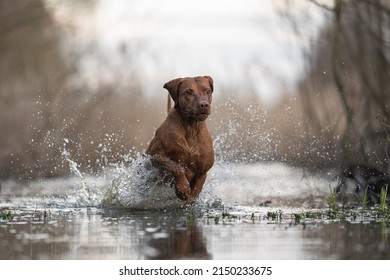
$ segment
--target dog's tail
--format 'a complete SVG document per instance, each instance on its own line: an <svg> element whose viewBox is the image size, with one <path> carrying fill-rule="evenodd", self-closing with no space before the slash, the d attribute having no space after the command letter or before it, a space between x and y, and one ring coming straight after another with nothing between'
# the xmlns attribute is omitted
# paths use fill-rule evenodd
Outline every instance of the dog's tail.
<svg viewBox="0 0 390 280"><path fill-rule="evenodd" d="M168 114L171 108L171 98L169 94L168 94L167 108L167 112Z"/></svg>

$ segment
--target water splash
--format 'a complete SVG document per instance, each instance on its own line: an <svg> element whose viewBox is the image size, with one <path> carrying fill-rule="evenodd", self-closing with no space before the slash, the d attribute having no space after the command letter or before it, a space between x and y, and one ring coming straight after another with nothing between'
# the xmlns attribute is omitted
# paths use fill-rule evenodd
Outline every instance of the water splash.
<svg viewBox="0 0 390 280"><path fill-rule="evenodd" d="M272 160L279 142L277 139L275 127L268 127L268 114L266 110L251 103L243 105L237 100L233 99L229 99L224 103L217 105L215 109L217 115L228 116L217 121L218 125L214 125L212 129L214 136L214 147L216 158L216 162L227 163L227 164L241 162L252 163L267 160Z"/></svg>
<svg viewBox="0 0 390 280"><path fill-rule="evenodd" d="M176 196L173 185L173 177L167 172L154 167L149 156L139 153L134 156L124 155L122 161L114 163L105 162L104 166L109 166L113 169L110 170L114 177L111 184L104 190L101 191L97 188L91 186L91 182L86 180L87 174L83 174L78 163L72 159L70 153L66 147L69 142L65 137L62 153L63 158L69 165L71 173L75 175L81 184L73 192L67 194L74 200L76 205L81 207L96 206L121 207L131 209L157 209L177 207L181 207L184 203ZM98 179L98 174L94 176Z"/></svg>
<svg viewBox="0 0 390 280"><path fill-rule="evenodd" d="M281 140L277 140L278 132L274 127L267 125L268 121L267 111L252 105L244 106L244 111L239 110L240 106L232 100L216 110L227 110L230 118L221 120L220 125L212 130L214 134L214 147L216 159L214 166L209 172L206 182L197 203L201 206L210 205L217 201L221 203L245 206L257 206L272 202L272 206L321 206L329 191L329 183L328 178L323 178L307 176L304 171L275 161L274 155ZM122 207L130 209L159 209L183 206L183 202L176 197L173 185L173 179L168 173L154 167L149 156L141 154L123 155L121 160L115 163L109 162L108 154L112 152L109 146L115 137L107 134L108 147L100 143L97 149L101 159L99 167L111 171L114 179L99 192L86 181L86 174L80 173L80 167L71 157L65 146L70 140L64 139L63 156L68 163L71 171L81 182L81 186L76 194L78 205L86 206L90 205ZM102 174L95 174L96 179Z"/></svg>
<svg viewBox="0 0 390 280"><path fill-rule="evenodd" d="M99 193L96 189L92 191L90 184L87 184L85 177L79 168L78 163L72 160L69 152L65 146L69 143L69 139L65 138L64 141L62 153L61 153L65 160L69 165L70 171L79 179L81 184L81 188L77 188L76 193L72 196L76 198L78 206L97 206L100 204Z"/></svg>
<svg viewBox="0 0 390 280"><path fill-rule="evenodd" d="M179 207L184 203L176 197L173 185L173 178L166 172L154 167L149 156L140 154L137 154L128 166L122 166L120 169L119 175L113 180L112 185L107 191L103 200L103 205L110 206L117 206L134 209L149 209Z"/></svg>

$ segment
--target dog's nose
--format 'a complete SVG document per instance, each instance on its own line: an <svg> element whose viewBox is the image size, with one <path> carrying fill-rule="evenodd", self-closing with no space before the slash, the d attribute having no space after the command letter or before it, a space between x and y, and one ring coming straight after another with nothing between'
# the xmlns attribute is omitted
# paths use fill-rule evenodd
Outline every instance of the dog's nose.
<svg viewBox="0 0 390 280"><path fill-rule="evenodd" d="M209 105L210 104L206 101L200 101L199 103L199 107L202 109L208 109Z"/></svg>

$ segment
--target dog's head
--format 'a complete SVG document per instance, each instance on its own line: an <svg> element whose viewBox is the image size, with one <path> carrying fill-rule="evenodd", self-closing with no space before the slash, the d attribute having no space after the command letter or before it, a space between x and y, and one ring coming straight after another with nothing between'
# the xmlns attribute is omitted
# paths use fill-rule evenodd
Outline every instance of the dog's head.
<svg viewBox="0 0 390 280"><path fill-rule="evenodd" d="M211 112L210 106L212 99L213 85L213 81L211 77L207 76L200 76L196 77L178 78L165 83L163 87L168 90L170 95L175 103L175 107L185 118L198 120L199 121L203 121L207 119Z"/></svg>

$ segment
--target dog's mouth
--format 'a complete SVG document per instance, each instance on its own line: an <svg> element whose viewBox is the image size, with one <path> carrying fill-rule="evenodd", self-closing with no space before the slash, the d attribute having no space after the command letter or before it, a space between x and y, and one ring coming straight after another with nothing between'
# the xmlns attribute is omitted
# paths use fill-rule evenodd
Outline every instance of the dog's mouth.
<svg viewBox="0 0 390 280"><path fill-rule="evenodd" d="M183 114L184 114L185 117L189 119L193 119L199 121L203 121L207 119L210 114L210 110L197 110L199 111L193 110L184 110Z"/></svg>
<svg viewBox="0 0 390 280"><path fill-rule="evenodd" d="M200 112L202 113L198 113L193 115L196 120L203 121L207 119L210 113L208 112Z"/></svg>

